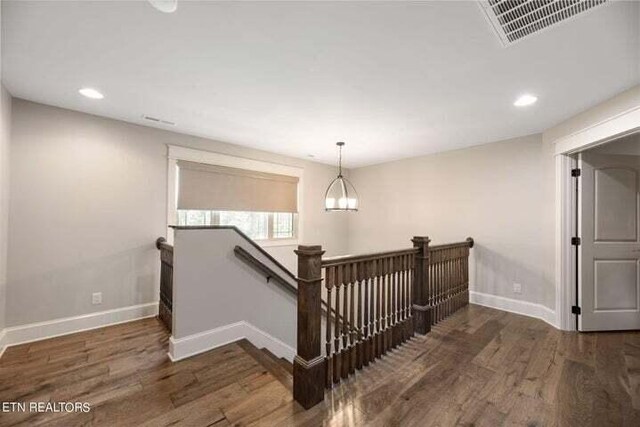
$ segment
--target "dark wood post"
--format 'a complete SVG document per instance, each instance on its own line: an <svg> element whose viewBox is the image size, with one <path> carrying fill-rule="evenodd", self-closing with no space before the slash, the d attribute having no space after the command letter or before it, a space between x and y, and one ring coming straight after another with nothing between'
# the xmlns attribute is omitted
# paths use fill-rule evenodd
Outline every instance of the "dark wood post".
<svg viewBox="0 0 640 427"><path fill-rule="evenodd" d="M298 257L298 278L297 321L297 352L293 365L294 399L306 409L309 409L324 399L326 361L321 354L321 264L323 252L321 246L299 246L295 252Z"/></svg>
<svg viewBox="0 0 640 427"><path fill-rule="evenodd" d="M417 236L412 239L414 247L419 249L415 256L414 276L413 285L413 300L412 302L414 330L420 334L425 334L429 332L431 327L431 308L428 301L429 295L428 291L429 283L429 245L430 239L425 236Z"/></svg>

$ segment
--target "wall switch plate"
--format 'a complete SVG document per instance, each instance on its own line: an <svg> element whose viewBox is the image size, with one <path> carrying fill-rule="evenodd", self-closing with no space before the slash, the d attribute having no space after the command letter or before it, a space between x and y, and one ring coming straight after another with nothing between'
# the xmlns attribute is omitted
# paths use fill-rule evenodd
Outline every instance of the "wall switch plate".
<svg viewBox="0 0 640 427"><path fill-rule="evenodd" d="M522 292L522 285L519 283L514 283L513 286L513 292L517 294L521 294Z"/></svg>
<svg viewBox="0 0 640 427"><path fill-rule="evenodd" d="M92 304L95 305L102 304L102 292L92 293Z"/></svg>

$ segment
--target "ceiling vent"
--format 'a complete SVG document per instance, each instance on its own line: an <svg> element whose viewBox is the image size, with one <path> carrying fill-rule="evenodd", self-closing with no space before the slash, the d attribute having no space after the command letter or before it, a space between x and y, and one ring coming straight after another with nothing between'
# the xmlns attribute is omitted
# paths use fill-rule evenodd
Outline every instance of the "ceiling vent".
<svg viewBox="0 0 640 427"><path fill-rule="evenodd" d="M170 122L172 121L165 120L150 116L144 115L141 117L146 121L152 122L158 124L162 124L170 126L174 126L177 124L174 122Z"/></svg>
<svg viewBox="0 0 640 427"><path fill-rule="evenodd" d="M540 32L543 30L607 3L608 0L479 0L479 3L491 25L494 29L504 46L508 46L516 42Z"/></svg>

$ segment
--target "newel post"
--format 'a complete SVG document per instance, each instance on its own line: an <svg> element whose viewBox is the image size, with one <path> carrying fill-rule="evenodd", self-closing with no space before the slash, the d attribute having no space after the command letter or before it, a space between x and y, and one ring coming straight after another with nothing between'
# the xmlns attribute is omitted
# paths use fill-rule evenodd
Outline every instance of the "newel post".
<svg viewBox="0 0 640 427"><path fill-rule="evenodd" d="M294 359L293 367L294 399L306 409L310 408L324 399L325 374L325 360L321 353L321 263L323 251L321 246L299 246L295 252L298 257L298 278L297 321L297 354Z"/></svg>
<svg viewBox="0 0 640 427"><path fill-rule="evenodd" d="M429 332L431 327L431 308L429 304L429 245L430 239L425 236L417 236L412 239L414 247L419 249L415 255L414 276L412 294L413 294L412 303L414 330L420 334L425 334Z"/></svg>

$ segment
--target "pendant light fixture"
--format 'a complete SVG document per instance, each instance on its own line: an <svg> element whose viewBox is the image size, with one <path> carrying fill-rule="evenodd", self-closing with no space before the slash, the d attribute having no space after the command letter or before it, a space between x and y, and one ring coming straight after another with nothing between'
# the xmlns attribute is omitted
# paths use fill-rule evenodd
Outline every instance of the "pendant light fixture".
<svg viewBox="0 0 640 427"><path fill-rule="evenodd" d="M338 142L336 144L339 148L339 153L338 176L332 181L327 190L325 196L325 211L357 211L359 204L357 192L354 187L342 174L342 149L345 144L344 142Z"/></svg>

